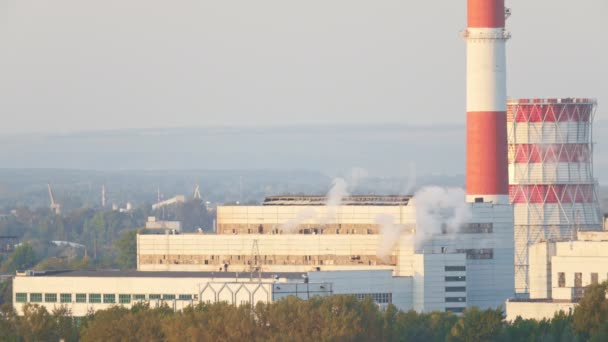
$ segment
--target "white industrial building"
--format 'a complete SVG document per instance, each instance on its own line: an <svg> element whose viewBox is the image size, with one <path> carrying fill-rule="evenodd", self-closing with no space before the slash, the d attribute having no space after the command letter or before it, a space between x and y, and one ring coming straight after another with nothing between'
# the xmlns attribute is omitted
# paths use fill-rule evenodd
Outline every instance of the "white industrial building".
<svg viewBox="0 0 608 342"><path fill-rule="evenodd" d="M561 310L567 313L571 311L579 300L583 297L586 287L592 284L608 281L608 231L586 232L577 232L576 240L568 240L557 242L540 242L531 246L529 251L530 269L530 299L511 299L506 303L507 319L512 320L519 316L523 318L538 319L552 318L555 314Z"/></svg>
<svg viewBox="0 0 608 342"><path fill-rule="evenodd" d="M471 215L469 220L452 227L447 223L454 218L448 207L438 217L447 220L435 222L437 230L417 228L415 200L409 197L406 202L378 205L370 202L338 206L331 209L335 217L328 220L325 214L328 206L304 205L280 205L220 207L218 211L218 227L229 227L231 223L241 225L244 232L250 229L252 233L232 233L232 229L224 230L227 234L141 234L137 236L138 272L95 272L23 273L15 277L13 300L16 308L26 301L49 306L68 305L76 316L93 309L102 309L114 305L125 305L144 300L155 305L163 301L178 310L197 301L225 301L235 304L273 301L288 295L299 295L353 294L359 298L371 297L380 305L394 304L401 310L462 312L468 305L486 308L504 305L505 300L513 295L513 231L511 206L479 202L462 204ZM314 206L322 214L293 226L290 222L304 212L309 213ZM277 228L266 233L257 229L275 223ZM289 225L292 232L280 231ZM282 214L282 220L276 221L277 213ZM336 232L333 227L342 227L343 231ZM383 218L383 224L377 223L379 217Z"/></svg>
<svg viewBox="0 0 608 342"><path fill-rule="evenodd" d="M403 302L394 302L400 309L425 311L453 309L458 312L461 306L452 303L488 308L503 305L505 300L513 296L513 236L512 211L510 205L478 202L462 204L471 217L456 227L449 226L454 214L446 207L444 213L434 213L436 222L423 222L423 228L416 225L417 218L427 214L423 208L416 209L416 199L411 197L397 199L393 197L346 198L342 206L331 207L317 204L317 198L301 196L296 198L268 199L263 206L218 206L217 224L219 235L191 234L138 235L138 271L219 271L223 270L245 272L253 268L268 272L357 271L389 270L395 279L407 278L412 298Z"/></svg>

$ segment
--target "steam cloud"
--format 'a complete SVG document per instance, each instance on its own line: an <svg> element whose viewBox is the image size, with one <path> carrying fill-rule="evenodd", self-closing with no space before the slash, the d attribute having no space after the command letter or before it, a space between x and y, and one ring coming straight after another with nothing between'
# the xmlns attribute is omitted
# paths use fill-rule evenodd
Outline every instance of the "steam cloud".
<svg viewBox="0 0 608 342"><path fill-rule="evenodd" d="M420 247L423 243L434 235L441 234L452 234L458 231L461 225L469 221L472 217L470 206L465 202L465 193L463 189L457 188L425 187L414 194L414 199L416 222L416 248Z"/></svg>
<svg viewBox="0 0 608 342"><path fill-rule="evenodd" d="M380 237L377 249L377 256L381 259L387 262L390 255L397 245L406 229L406 226L401 224L395 224L395 219L393 215L387 214L378 214L375 219L375 223L380 225Z"/></svg>

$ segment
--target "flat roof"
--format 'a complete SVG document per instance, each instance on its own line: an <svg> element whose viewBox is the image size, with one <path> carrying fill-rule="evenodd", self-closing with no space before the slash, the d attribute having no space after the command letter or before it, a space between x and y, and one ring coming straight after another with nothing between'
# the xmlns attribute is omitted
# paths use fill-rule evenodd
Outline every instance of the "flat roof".
<svg viewBox="0 0 608 342"><path fill-rule="evenodd" d="M204 272L168 271L131 271L109 270L78 270L76 271L66 270L60 271L31 271L31 273L21 276L48 277L115 277L138 278L240 278L249 278L252 272ZM272 278L274 277L292 279L302 279L307 276L307 272L262 272L260 277L259 272L253 272L253 278Z"/></svg>
<svg viewBox="0 0 608 342"><path fill-rule="evenodd" d="M392 206L407 205L413 196L389 195L355 195L344 197L339 205L358 206ZM319 195L303 196L283 195L285 196L272 196L266 197L262 205L267 206L282 206L289 205L293 206L300 205L326 205L328 197Z"/></svg>

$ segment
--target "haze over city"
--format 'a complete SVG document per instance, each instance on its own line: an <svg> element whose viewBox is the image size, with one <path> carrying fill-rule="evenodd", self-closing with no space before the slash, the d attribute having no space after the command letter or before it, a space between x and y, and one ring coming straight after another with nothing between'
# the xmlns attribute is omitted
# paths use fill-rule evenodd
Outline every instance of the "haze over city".
<svg viewBox="0 0 608 342"><path fill-rule="evenodd" d="M0 132L7 134L39 132L49 133L134 128L158 128L227 125L252 126L313 124L385 124L426 125L464 123L464 81L465 45L458 33L465 28L466 9L460 1L420 2L385 0L372 2L359 0L289 2L273 0L217 2L205 1L114 0L87 2L76 0L35 1L31 0L2 0L0 6L0 110L4 114ZM508 95L514 97L596 97L600 105L598 120L602 120L608 98L608 49L606 42L608 3L604 0L537 0L507 2L514 10L509 22L513 38L508 43Z"/></svg>

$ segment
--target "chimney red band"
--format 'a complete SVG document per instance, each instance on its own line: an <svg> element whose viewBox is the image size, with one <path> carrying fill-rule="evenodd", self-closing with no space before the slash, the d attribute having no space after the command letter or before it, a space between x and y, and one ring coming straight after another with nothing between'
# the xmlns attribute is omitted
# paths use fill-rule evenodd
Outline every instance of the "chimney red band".
<svg viewBox="0 0 608 342"><path fill-rule="evenodd" d="M508 195L509 186L508 181L507 154L507 139L506 112L467 112L467 142L466 165L467 174L466 177L466 193L480 195Z"/></svg>
<svg viewBox="0 0 608 342"><path fill-rule="evenodd" d="M468 0L468 28L500 28L505 26L505 13L504 0Z"/></svg>

